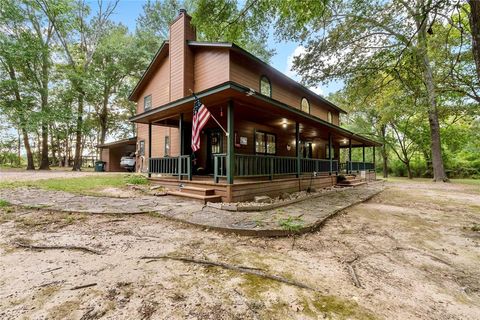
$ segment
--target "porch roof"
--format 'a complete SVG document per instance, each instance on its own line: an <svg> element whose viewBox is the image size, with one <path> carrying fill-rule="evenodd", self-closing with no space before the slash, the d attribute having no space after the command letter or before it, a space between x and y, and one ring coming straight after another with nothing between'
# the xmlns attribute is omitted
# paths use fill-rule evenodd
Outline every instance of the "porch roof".
<svg viewBox="0 0 480 320"><path fill-rule="evenodd" d="M135 145L137 141L137 137L130 137L132 138L128 138L115 141L107 143L101 144L96 145L97 148L113 148L126 145Z"/></svg>
<svg viewBox="0 0 480 320"><path fill-rule="evenodd" d="M352 146L381 146L381 143L372 140L340 127L307 113L257 92L252 89L231 81L229 81L196 94L206 106L213 106L228 102L229 100L252 107L256 107L265 112L269 112L277 117L297 121L305 126L325 129L334 134L336 140L345 139L352 139ZM131 122L159 125L167 125L176 126L177 120L173 119L181 113L190 115L192 112L194 97L192 95L146 111L130 118ZM259 118L259 112L254 117Z"/></svg>

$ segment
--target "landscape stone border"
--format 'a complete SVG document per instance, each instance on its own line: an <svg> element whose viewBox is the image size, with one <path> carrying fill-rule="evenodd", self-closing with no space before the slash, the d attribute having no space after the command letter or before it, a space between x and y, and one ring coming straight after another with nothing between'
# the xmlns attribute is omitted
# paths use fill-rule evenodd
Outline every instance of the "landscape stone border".
<svg viewBox="0 0 480 320"><path fill-rule="evenodd" d="M252 211L263 211L270 210L286 206L307 200L316 198L332 192L342 192L349 189L354 187L334 187L331 189L323 189L319 191L312 193L307 193L307 195L299 197L294 199L284 200L277 202L267 204L255 205L256 204L248 205L241 205L241 203L218 203L208 202L206 205L210 207L222 210L231 211L245 212ZM383 183L383 180L375 180L368 183L370 184L379 183Z"/></svg>
<svg viewBox="0 0 480 320"><path fill-rule="evenodd" d="M384 190L384 183L373 182L359 187L345 189L341 191L321 192L309 197L298 199L287 205L283 201L280 206L285 208L275 210L249 211L239 212L219 209L204 205L196 201L187 199L180 201L174 197L157 197L150 196L126 199L111 198L75 195L59 191L33 189L0 190L0 197L15 206L51 212L128 215L135 214L155 214L161 217L207 230L244 236L267 237L280 237L303 234L314 231L321 227L326 221L345 209L368 200ZM300 227L294 231L284 229L279 221L291 218L301 218L302 222ZM76 205L70 206L61 201L54 201L53 205L45 205L56 198L61 196L63 200L71 198ZM82 207L82 202L93 207L92 210ZM322 196L327 196L324 201L315 199ZM105 210L105 203L113 205ZM261 225L256 224L260 216ZM19 195L18 191L23 191L23 196ZM100 208L94 208L98 204ZM306 203L297 204L302 201Z"/></svg>

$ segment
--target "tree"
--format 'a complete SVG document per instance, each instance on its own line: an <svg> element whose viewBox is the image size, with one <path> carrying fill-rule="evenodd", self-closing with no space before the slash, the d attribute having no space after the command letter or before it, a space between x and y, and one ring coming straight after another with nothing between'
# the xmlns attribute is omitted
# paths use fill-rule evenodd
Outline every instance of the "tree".
<svg viewBox="0 0 480 320"><path fill-rule="evenodd" d="M237 1L225 0L188 0L184 1L172 0L158 1L148 1L143 8L144 12L137 20L137 33L152 53L158 49L160 43L168 38L169 27L174 18L178 15L179 9L185 8L192 17L192 22L195 26L197 31L197 38L202 41L217 41L233 42L266 61L270 59L274 51L267 48L266 44L268 37L268 23L271 19L270 8L267 1L247 0L241 7Z"/></svg>
<svg viewBox="0 0 480 320"><path fill-rule="evenodd" d="M33 159L28 136L29 109L33 107L34 100L38 101L41 127L41 154L40 169L49 169L48 150L48 128L49 110L48 99L50 83L49 79L51 70L51 42L53 31L53 26L40 13L39 9L33 1L24 1L17 3L4 2L3 12L1 20L5 33L1 35L2 48L0 52L2 66L9 79L10 83L5 83L14 98L5 104L12 106L12 115L16 120L22 132L24 144L27 154L27 169L34 169Z"/></svg>
<svg viewBox="0 0 480 320"><path fill-rule="evenodd" d="M403 81L403 76L414 77L423 96L423 101L429 121L430 133L430 143L435 181L447 181L443 164L437 98L437 84L434 79L429 53L430 47L429 36L432 24L437 14L448 15L454 9L445 0L387 1L349 1L337 0L330 2L322 20L317 22L313 29L313 34L304 36L306 47L306 54L295 59L294 68L301 75L304 82L310 85L316 85L320 82L336 79L346 79L350 77L382 72L390 77L394 76ZM380 82L379 86L385 85L385 79Z"/></svg>
<svg viewBox="0 0 480 320"><path fill-rule="evenodd" d="M110 16L115 9L118 2L109 2L105 8L100 0L97 14L89 20L89 7L83 2L72 4L65 0L58 0L58 2L54 2L43 0L38 0L44 13L55 28L55 32L60 45L63 48L67 65L68 76L73 88L77 93L77 114L74 163L73 170L78 172L81 168L83 144L83 134L85 98L89 89L89 82L88 73L90 69L96 49L102 36L104 35L108 26Z"/></svg>
<svg viewBox="0 0 480 320"><path fill-rule="evenodd" d="M476 0L468 0L470 8L469 18L470 28L472 39L472 51L474 58L476 66L477 76L477 81L480 81L480 2Z"/></svg>

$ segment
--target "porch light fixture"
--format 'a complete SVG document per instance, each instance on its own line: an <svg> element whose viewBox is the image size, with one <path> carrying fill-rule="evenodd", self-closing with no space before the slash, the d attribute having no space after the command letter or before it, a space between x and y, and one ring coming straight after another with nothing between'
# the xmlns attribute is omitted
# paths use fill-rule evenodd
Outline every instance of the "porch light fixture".
<svg viewBox="0 0 480 320"><path fill-rule="evenodd" d="M285 119L283 119L282 126L283 128L287 128L287 120Z"/></svg>
<svg viewBox="0 0 480 320"><path fill-rule="evenodd" d="M348 142L346 138L344 138L342 142L344 143L342 144L347 144L347 142Z"/></svg>

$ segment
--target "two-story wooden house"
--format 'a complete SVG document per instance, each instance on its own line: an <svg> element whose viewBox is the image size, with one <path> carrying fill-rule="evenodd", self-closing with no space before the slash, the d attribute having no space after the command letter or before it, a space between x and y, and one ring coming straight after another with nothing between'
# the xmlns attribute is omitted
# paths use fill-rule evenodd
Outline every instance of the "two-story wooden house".
<svg viewBox="0 0 480 320"><path fill-rule="evenodd" d="M137 114L129 120L137 124L137 171L146 172L154 180L173 189L172 193L200 198L206 201L244 201L263 194L273 195L301 190L311 186L319 188L334 185L337 174L345 164L339 164L339 148L350 148L349 159L345 168L351 171L366 171L368 177L374 176L374 162L365 162L365 147L375 147L377 143L340 127L339 116L344 111L244 50L232 43L196 42L196 33L186 12L182 10L170 27L170 39L164 42L146 71L130 95L130 100L137 102ZM229 134L225 134L217 123L211 118L201 133L201 149L192 156L191 143L191 131L194 100L193 91ZM351 162L351 147L363 147L363 161Z"/></svg>

